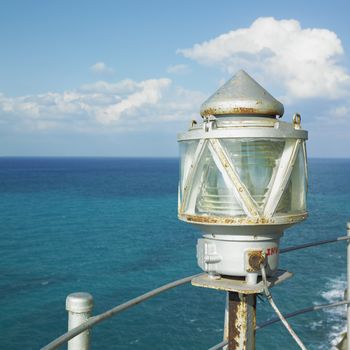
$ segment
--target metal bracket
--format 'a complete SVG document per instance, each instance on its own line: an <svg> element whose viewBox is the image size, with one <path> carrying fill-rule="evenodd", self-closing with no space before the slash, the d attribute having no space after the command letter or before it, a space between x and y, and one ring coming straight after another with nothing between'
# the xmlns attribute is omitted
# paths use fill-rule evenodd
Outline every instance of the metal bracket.
<svg viewBox="0 0 350 350"><path fill-rule="evenodd" d="M194 286L219 290L231 292L235 292L245 294L255 294L262 293L264 290L263 283L261 277L258 278L258 283L254 285L250 285L245 281L244 277L232 277L226 276L219 279L215 279L211 278L208 274L204 273L196 277L191 280L191 284ZM268 287L271 288L287 280L293 276L293 273L285 270L277 270L273 277L267 277L268 283Z"/></svg>
<svg viewBox="0 0 350 350"><path fill-rule="evenodd" d="M203 124L203 129L206 133L207 132L212 130L215 123L216 119L214 116L210 115L206 117Z"/></svg>

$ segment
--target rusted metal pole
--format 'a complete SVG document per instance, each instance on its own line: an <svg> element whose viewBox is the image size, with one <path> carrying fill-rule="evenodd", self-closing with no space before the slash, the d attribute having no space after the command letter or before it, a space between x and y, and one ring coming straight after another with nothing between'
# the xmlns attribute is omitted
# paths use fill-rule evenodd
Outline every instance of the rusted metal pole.
<svg viewBox="0 0 350 350"><path fill-rule="evenodd" d="M256 294L245 294L233 292L228 292L228 343L227 350L255 350L255 338L256 316Z"/></svg>

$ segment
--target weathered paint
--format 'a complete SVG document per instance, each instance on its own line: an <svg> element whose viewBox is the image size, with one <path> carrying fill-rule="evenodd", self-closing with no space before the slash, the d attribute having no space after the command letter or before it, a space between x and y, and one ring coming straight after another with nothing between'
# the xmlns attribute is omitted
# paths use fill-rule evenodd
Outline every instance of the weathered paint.
<svg viewBox="0 0 350 350"><path fill-rule="evenodd" d="M230 225L272 225L289 224L298 222L306 219L308 215L306 211L304 213L293 215L275 217L271 218L261 217L257 218L241 217L218 217L214 216L194 215L188 215L181 213L179 215L179 219L189 222L196 223L207 224Z"/></svg>
<svg viewBox="0 0 350 350"><path fill-rule="evenodd" d="M201 114L203 118L213 115L213 116L224 115L229 115L233 114L242 115L252 116L256 115L259 116L264 115L271 116L275 116L276 112L275 110L264 109L262 112L261 108L241 107L232 107L229 109L217 107L213 107L211 108L206 108Z"/></svg>
<svg viewBox="0 0 350 350"><path fill-rule="evenodd" d="M197 276L191 280L191 284L197 287L208 288L222 291L242 293L243 294L256 294L261 293L265 290L261 279L256 285L248 285L244 279L237 277L221 276L221 279L213 279L206 273L204 273L198 276ZM272 276L268 277L268 284L269 288L270 288L283 282L292 277L293 275L292 273L284 270L279 270Z"/></svg>

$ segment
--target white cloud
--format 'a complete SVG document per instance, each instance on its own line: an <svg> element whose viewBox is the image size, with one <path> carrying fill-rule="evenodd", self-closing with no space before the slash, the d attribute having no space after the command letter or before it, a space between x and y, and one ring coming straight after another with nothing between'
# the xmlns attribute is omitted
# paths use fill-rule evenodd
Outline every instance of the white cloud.
<svg viewBox="0 0 350 350"><path fill-rule="evenodd" d="M349 74L339 61L344 52L341 41L334 32L327 29L309 28L302 28L299 22L293 19L287 20L277 20L271 17L256 19L250 27L234 30L219 36L211 40L196 44L191 48L181 49L177 52L204 65L217 65L222 67L230 73L235 73L239 68L247 69L253 76L258 75L267 81L272 81L281 87L286 95L292 98L306 98L323 97L335 99L349 96L350 80Z"/></svg>
<svg viewBox="0 0 350 350"><path fill-rule="evenodd" d="M110 67L109 67L103 62L97 62L91 66L90 67L91 71L95 72L93 73L109 74L114 73L114 70Z"/></svg>
<svg viewBox="0 0 350 350"><path fill-rule="evenodd" d="M167 72L171 74L187 74L190 70L188 66L189 65L183 64L179 64L175 65L172 65L167 68Z"/></svg>
<svg viewBox="0 0 350 350"><path fill-rule="evenodd" d="M137 84L137 88L131 93L116 103L107 106L103 108L98 108L96 112L96 117L98 121L104 124L119 120L122 115L129 116L137 112L142 113L142 107L151 105L155 105L162 98L163 90L169 86L171 82L169 79L152 79Z"/></svg>
<svg viewBox="0 0 350 350"><path fill-rule="evenodd" d="M335 108L333 112L334 117L337 119L343 120L349 118L350 114L350 104L346 105L342 105ZM332 113L332 111L330 111L330 116Z"/></svg>
<svg viewBox="0 0 350 350"><path fill-rule="evenodd" d="M107 93L118 94L125 94L129 93L133 91L137 88L138 83L137 82L130 79L126 79L113 83L112 83L104 81L98 81L93 83L87 84L82 85L79 89L85 92L90 92L99 91L100 93L109 94Z"/></svg>
<svg viewBox="0 0 350 350"><path fill-rule="evenodd" d="M53 92L15 97L9 97L0 93L0 124L20 130L39 130L54 129L82 131L112 131L130 130L143 128L153 123L164 123L187 120L196 116L200 105L205 98L202 93L183 89L173 85L170 79L162 78L160 79L151 79L138 82L128 79L113 83L102 81L84 85L77 89L61 93Z"/></svg>

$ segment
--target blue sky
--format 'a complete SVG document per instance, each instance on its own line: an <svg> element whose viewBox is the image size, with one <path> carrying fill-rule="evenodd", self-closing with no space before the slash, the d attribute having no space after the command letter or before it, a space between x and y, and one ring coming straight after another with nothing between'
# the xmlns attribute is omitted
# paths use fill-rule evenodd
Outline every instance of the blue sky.
<svg viewBox="0 0 350 350"><path fill-rule="evenodd" d="M177 156L176 132L185 131L191 119L199 119L200 104L237 70L243 68L285 105L284 120L290 121L294 111L301 113L303 127L309 130L308 150L311 157L349 157L350 151L350 46L349 1L289 1L133 1L31 1L0 1L0 156Z"/></svg>

